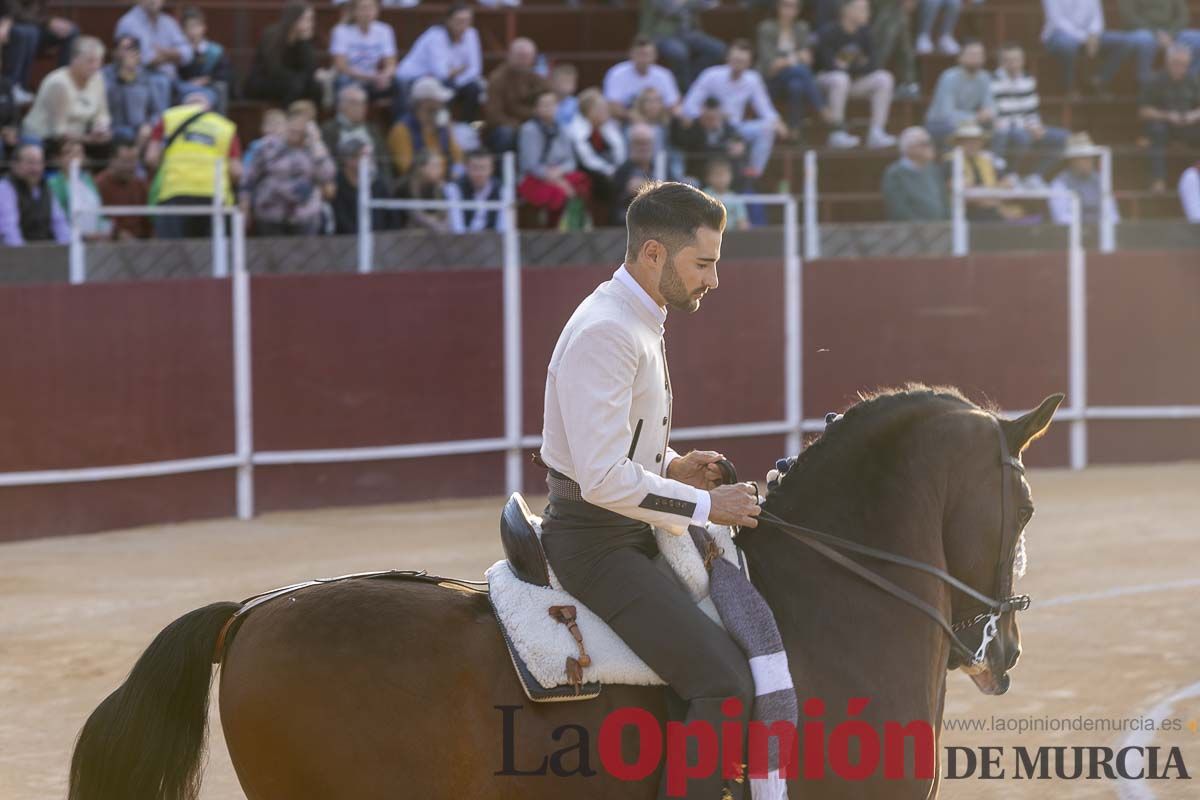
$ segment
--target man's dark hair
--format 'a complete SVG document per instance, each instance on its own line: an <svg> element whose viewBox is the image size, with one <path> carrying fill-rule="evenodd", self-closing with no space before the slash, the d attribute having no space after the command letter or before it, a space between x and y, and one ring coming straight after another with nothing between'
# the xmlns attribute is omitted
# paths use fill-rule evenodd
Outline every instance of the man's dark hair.
<svg viewBox="0 0 1200 800"><path fill-rule="evenodd" d="M726 209L720 201L689 185L681 183L651 181L643 185L630 205L626 217L627 235L628 239L626 259L632 262L646 241L653 240L660 242L672 253L687 245L694 239L697 229L702 227L723 232L726 222Z"/></svg>
<svg viewBox="0 0 1200 800"><path fill-rule="evenodd" d="M974 45L985 46L983 41L977 37L966 37L961 42L961 49L965 49L970 46Z"/></svg>
<svg viewBox="0 0 1200 800"><path fill-rule="evenodd" d="M471 10L471 6L461 0L457 0L451 3L446 12L444 18L448 20L458 13L465 10Z"/></svg>
<svg viewBox="0 0 1200 800"><path fill-rule="evenodd" d="M203 23L205 20L205 14L201 9L195 6L185 6L181 13L180 22L181 26L192 19L197 19Z"/></svg>
<svg viewBox="0 0 1200 800"><path fill-rule="evenodd" d="M639 34L634 39L631 45L631 49L636 49L647 46L654 46L655 44L654 40L650 37L643 34Z"/></svg>
<svg viewBox="0 0 1200 800"><path fill-rule="evenodd" d="M494 157L491 151L481 148L476 148L466 153L465 158L468 161L478 159L485 159L494 162Z"/></svg>
<svg viewBox="0 0 1200 800"><path fill-rule="evenodd" d="M749 40L745 38L736 38L730 43L729 48L742 50L750 52L753 52L753 46Z"/></svg>
<svg viewBox="0 0 1200 800"><path fill-rule="evenodd" d="M713 109L722 110L722 104L720 99L710 95L703 101L703 109Z"/></svg>

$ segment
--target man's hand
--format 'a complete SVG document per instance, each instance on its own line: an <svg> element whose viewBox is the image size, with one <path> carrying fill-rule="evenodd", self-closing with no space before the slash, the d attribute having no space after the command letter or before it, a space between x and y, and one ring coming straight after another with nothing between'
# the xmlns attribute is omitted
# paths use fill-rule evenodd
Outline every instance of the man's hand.
<svg viewBox="0 0 1200 800"><path fill-rule="evenodd" d="M722 454L712 451L691 451L686 455L678 457L671 462L667 470L666 477L703 490L711 490L721 484L722 472L715 463L725 458Z"/></svg>
<svg viewBox="0 0 1200 800"><path fill-rule="evenodd" d="M757 516L762 512L757 500L757 487L752 483L729 484L710 490L711 505L708 519L715 524L753 528L757 526Z"/></svg>

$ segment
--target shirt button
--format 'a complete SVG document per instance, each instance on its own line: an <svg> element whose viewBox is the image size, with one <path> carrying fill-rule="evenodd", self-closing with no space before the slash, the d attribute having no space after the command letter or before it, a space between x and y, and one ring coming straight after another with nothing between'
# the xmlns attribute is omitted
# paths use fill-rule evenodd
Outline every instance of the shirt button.
<svg viewBox="0 0 1200 800"><path fill-rule="evenodd" d="M662 455L661 453L656 455L656 463L661 462L662 460Z"/></svg>

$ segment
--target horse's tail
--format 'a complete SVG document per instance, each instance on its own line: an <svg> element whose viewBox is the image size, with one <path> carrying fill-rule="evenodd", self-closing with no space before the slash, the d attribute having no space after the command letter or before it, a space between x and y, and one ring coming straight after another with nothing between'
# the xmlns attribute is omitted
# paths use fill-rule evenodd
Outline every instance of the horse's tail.
<svg viewBox="0 0 1200 800"><path fill-rule="evenodd" d="M219 632L240 605L229 602L217 602L185 614L161 631L134 665L127 679L92 712L79 734L71 762L69 800L194 800L199 790L201 761L205 746L214 649Z"/></svg>

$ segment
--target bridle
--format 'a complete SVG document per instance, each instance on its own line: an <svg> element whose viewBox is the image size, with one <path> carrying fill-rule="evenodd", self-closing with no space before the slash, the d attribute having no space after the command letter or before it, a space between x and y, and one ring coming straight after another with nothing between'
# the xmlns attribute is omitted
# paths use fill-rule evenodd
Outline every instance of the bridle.
<svg viewBox="0 0 1200 800"><path fill-rule="evenodd" d="M994 588L997 599L988 596L961 581L939 567L786 521L771 512L763 511L759 518L811 548L828 559L925 614L941 627L947 635L952 649L969 669L984 664L989 644L997 637L1001 618L1004 614L1027 610L1030 605L1029 595L1011 595L1018 528L1011 523L1014 518L1010 488L1011 476L1024 474L1024 467L1019 458L1012 456L998 418L992 417L999 440L1001 541ZM952 623L936 608L907 590L845 555L839 549L915 569L935 577L981 604L985 610L973 617ZM984 622L980 646L973 651L962 642L958 633Z"/></svg>

